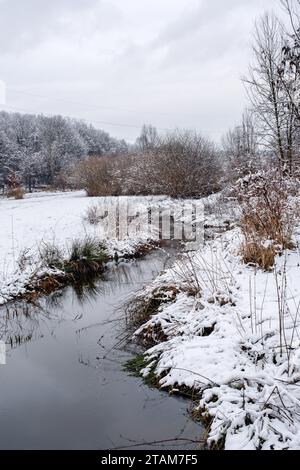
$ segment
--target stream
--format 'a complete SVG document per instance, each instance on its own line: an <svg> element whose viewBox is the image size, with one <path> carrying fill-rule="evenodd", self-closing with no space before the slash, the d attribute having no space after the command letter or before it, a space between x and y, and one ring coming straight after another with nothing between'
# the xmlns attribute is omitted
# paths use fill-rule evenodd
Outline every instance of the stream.
<svg viewBox="0 0 300 470"><path fill-rule="evenodd" d="M7 342L7 364L0 367L0 448L8 450L17 449L21 450L60 449L70 450L137 449L155 450L174 449L181 450L196 449L203 432L201 425L193 422L188 413L189 401L147 387L139 378L131 377L123 368L127 360L133 357L134 352L125 347L122 339L126 330L124 306L133 293L139 290L159 274L172 257L172 250L156 250L142 259L112 265L103 278L94 285L76 291L70 287L41 300L35 307L25 303L10 304L0 309L0 339Z"/></svg>

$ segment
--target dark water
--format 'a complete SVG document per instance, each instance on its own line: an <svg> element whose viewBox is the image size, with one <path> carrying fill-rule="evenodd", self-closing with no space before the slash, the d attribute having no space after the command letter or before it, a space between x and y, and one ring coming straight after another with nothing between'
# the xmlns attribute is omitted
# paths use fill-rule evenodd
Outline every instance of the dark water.
<svg viewBox="0 0 300 470"><path fill-rule="evenodd" d="M135 448L136 444L141 444L140 449L195 449L198 445L189 441L201 440L202 428L188 417L188 402L148 388L140 379L129 376L123 369L123 364L133 355L119 342L124 336L124 305L130 296L157 275L163 268L168 257L159 250L142 260L125 263L111 269L105 279L97 284L96 291L91 289L77 294L71 287L43 301L35 308L24 305L11 305L6 309L0 310L0 338L7 340L7 366L0 366L0 449L109 449L127 447ZM145 444L155 441L164 441L177 438L173 443Z"/></svg>

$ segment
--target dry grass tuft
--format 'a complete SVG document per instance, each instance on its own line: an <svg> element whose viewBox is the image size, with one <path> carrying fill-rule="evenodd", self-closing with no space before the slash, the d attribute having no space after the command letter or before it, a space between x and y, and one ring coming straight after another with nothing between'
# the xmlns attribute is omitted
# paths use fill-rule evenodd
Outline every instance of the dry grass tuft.
<svg viewBox="0 0 300 470"><path fill-rule="evenodd" d="M242 256L245 263L248 264L257 265L263 269L267 271L271 269L274 265L277 252L273 245L269 246L265 246L259 243L253 242L246 242L242 245L241 252Z"/></svg>
<svg viewBox="0 0 300 470"><path fill-rule="evenodd" d="M129 301L125 309L126 314L127 324L131 327L138 328L144 323L148 321L152 315L156 314L161 306L170 302L174 302L179 291L176 286L162 286L154 289L149 295L145 296L143 291L141 294L134 297Z"/></svg>
<svg viewBox="0 0 300 470"><path fill-rule="evenodd" d="M11 188L7 193L7 197L9 198L13 198L16 200L20 200L24 199L25 192L24 191L21 187Z"/></svg>
<svg viewBox="0 0 300 470"><path fill-rule="evenodd" d="M285 249L292 249L294 246L292 239L295 223L299 213L299 208L294 196L295 185L292 181L284 178L277 171L271 171L266 174L255 175L246 181L242 181L239 196L242 214L240 220L240 225L244 237L244 241L241 250L244 262L257 265L263 269L269 269L274 265L276 254Z"/></svg>
<svg viewBox="0 0 300 470"><path fill-rule="evenodd" d="M87 236L84 240L74 240L72 243L69 259L64 265L64 270L78 281L87 279L95 274L99 274L104 271L104 266L108 259L105 248L102 243L95 239Z"/></svg>

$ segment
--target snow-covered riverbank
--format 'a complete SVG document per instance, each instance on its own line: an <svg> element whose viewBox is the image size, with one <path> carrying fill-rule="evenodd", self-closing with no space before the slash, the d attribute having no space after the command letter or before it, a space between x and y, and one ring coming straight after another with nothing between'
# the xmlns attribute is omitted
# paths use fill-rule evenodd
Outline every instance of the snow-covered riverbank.
<svg viewBox="0 0 300 470"><path fill-rule="evenodd" d="M276 259L276 268L272 271L266 272L242 263L239 253L242 236L237 227L212 241L192 256L187 255L173 267L160 276L140 294L136 305L140 310L145 300L148 307L154 297L160 304L158 311L147 320L135 334L148 345L155 345L145 353L145 367L142 371L142 375L155 374L158 378L161 387L174 391L190 389L199 397L195 408L209 426L208 443L211 447L217 443L229 449L300 449L300 314L300 261L299 250L288 251ZM300 237L295 234L297 243Z"/></svg>

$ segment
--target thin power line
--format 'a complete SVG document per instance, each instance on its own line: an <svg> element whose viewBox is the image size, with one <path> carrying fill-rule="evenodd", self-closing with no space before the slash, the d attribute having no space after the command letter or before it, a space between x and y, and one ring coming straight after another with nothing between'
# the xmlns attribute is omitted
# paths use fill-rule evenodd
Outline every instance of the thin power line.
<svg viewBox="0 0 300 470"><path fill-rule="evenodd" d="M117 108L111 106L95 105L89 103L89 104L81 102L74 101L72 100L68 100L64 98L59 98L55 97L50 99L49 97L36 93L29 92L21 90L18 90L10 87L6 87L10 92L29 96L34 97L36 97L44 99L60 102L79 105L82 106L87 106L93 108L100 109L113 110L117 110Z"/></svg>
<svg viewBox="0 0 300 470"><path fill-rule="evenodd" d="M72 100L63 98L54 97L49 98L48 96L42 94L30 92L22 90L7 86L7 90L8 90L12 93L16 93L48 100L49 101L54 101L72 104L83 106L95 109L109 110L120 111L124 111L134 113L138 113L139 111L130 108L118 107L114 106L100 105L77 101ZM143 111L143 114L152 114L170 116L174 116L174 113L168 112L147 111ZM190 113L181 113L181 116L192 117L199 117L199 115L195 115Z"/></svg>
<svg viewBox="0 0 300 470"><path fill-rule="evenodd" d="M34 97L45 99L49 101L54 101L78 105L101 110L106 110L123 111L135 113L138 113L138 111L132 109L126 108L120 108L111 106L95 105L89 103L85 103L66 99L62 98L50 98L44 95L36 93L29 92L22 90L15 89L11 87L6 88L11 92L21 94ZM119 123L84 119L82 118L73 118L84 121L98 123L102 125L107 125L119 127L123 127L141 129L144 123L140 125L121 124ZM144 114L152 114L170 116L174 117L174 113L143 111ZM220 134L224 132L224 129L220 130L204 129L200 129L204 132L215 134ZM198 118L198 115L189 114L185 113L180 113L181 117L184 116ZM161 128L157 127L158 130L163 131L171 131L174 129L166 128Z"/></svg>
<svg viewBox="0 0 300 470"><path fill-rule="evenodd" d="M68 115L69 116L63 116L63 117L76 120L79 121L83 121L89 123L94 123L102 125L114 126L119 127L141 129L144 125L124 124L113 122L103 121L91 119L86 119L72 116ZM14 111L25 112L23 113L34 114L40 114L49 117L53 116L54 114L39 112L34 111L27 109L4 104L3 106ZM172 131L172 129L168 128L159 128L157 127L158 130L163 131Z"/></svg>

